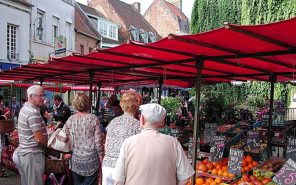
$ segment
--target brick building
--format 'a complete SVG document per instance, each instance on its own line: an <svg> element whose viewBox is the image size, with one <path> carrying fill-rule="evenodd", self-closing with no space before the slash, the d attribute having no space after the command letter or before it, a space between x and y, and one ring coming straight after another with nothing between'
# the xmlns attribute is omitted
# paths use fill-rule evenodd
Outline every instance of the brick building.
<svg viewBox="0 0 296 185"><path fill-rule="evenodd" d="M95 29L96 33L97 31L100 35L100 40L101 38L100 47L103 48L109 48L117 46L123 43L124 43L122 37L118 31L120 25L116 23L111 20L109 20L102 14L95 9L91 7L78 3L77 4L83 12L81 12L85 15L85 19L93 26L91 27Z"/></svg>
<svg viewBox="0 0 296 185"><path fill-rule="evenodd" d="M91 21L81 8L79 3L76 3L75 8L75 49L76 53L83 54L87 54L93 52L96 47L97 49L100 45L101 36L93 25Z"/></svg>
<svg viewBox="0 0 296 185"><path fill-rule="evenodd" d="M144 14L145 19L152 25L161 37L166 37L167 35L171 33L176 34L186 34L190 33L190 31L189 24L190 24L189 20L183 12L177 7L171 3L164 0L154 0L150 6ZM181 7L182 2L176 1L173 2L175 3Z"/></svg>
<svg viewBox="0 0 296 185"><path fill-rule="evenodd" d="M89 6L94 8L102 14L108 19L119 24L120 26L118 31L122 38L124 42L129 41L127 40L132 40L145 43L149 43L154 42L160 38L156 31L149 23L140 13L140 3L134 3L131 5L118 0L90 0Z"/></svg>

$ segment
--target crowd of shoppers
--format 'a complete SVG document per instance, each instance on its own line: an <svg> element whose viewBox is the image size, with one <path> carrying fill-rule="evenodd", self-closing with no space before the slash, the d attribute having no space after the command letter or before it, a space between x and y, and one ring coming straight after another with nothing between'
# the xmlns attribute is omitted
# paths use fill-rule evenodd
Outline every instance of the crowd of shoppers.
<svg viewBox="0 0 296 185"><path fill-rule="evenodd" d="M13 113L13 116L18 116L18 123L19 145L14 154L14 161L20 173L22 185L44 185L45 158L48 138L46 128L46 121L51 118L60 123L57 131L65 133L67 139L63 142L69 142L71 147L71 153L63 156L69 159L69 168L72 172L71 177L74 185L97 185L101 183L99 181L101 177L102 185L171 185L176 184L181 185L186 184L194 172L192 167L188 162L180 143L173 137L164 135L158 132L158 128L162 126L166 115L166 111L161 105L155 104L148 104L142 105L142 98L137 92L130 90L122 94L119 101L113 96L112 102L109 102L110 109L114 112L114 117L110 122L106 128L106 136L97 116L90 113L91 105L91 101L88 96L83 93L76 93L72 103L77 112L71 116L70 109L63 101L60 95L54 96L53 112L51 114L49 109L44 106L45 94L43 88L38 85L33 85L27 89L27 101L21 105L14 101L10 109ZM4 113L4 108L0 94L0 115Z"/></svg>

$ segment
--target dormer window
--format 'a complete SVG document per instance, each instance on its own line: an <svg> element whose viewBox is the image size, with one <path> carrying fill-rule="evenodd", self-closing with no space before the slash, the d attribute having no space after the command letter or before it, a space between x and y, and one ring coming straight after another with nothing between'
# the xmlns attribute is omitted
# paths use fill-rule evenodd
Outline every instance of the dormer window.
<svg viewBox="0 0 296 185"><path fill-rule="evenodd" d="M155 42L157 37L156 34L152 33L154 32L149 32L148 36L149 34L149 38L150 42Z"/></svg>
<svg viewBox="0 0 296 185"><path fill-rule="evenodd" d="M104 36L108 37L108 33L107 35L108 31L108 26L106 22L100 21L99 27L99 31L102 36Z"/></svg>
<svg viewBox="0 0 296 185"><path fill-rule="evenodd" d="M136 28L134 26L130 26L129 30L131 33L132 37L134 41L138 41L139 43L140 39L140 31Z"/></svg>
<svg viewBox="0 0 296 185"><path fill-rule="evenodd" d="M148 43L149 41L148 36L149 38L148 34L150 34L144 30L141 29L141 34L140 35L144 43Z"/></svg>
<svg viewBox="0 0 296 185"><path fill-rule="evenodd" d="M110 22L105 21L103 20L99 20L99 25L98 23L99 29L99 31L102 36L115 40L118 40L118 25L114 24L113 24Z"/></svg>

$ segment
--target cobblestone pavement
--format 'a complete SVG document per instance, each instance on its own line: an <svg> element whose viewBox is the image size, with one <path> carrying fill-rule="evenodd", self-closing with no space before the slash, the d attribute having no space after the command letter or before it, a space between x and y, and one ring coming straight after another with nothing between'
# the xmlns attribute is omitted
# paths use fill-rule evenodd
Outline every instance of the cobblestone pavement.
<svg viewBox="0 0 296 185"><path fill-rule="evenodd" d="M12 171L6 170L6 172L8 175L8 177L6 178L0 178L0 184L3 185L21 185L21 179L19 175Z"/></svg>

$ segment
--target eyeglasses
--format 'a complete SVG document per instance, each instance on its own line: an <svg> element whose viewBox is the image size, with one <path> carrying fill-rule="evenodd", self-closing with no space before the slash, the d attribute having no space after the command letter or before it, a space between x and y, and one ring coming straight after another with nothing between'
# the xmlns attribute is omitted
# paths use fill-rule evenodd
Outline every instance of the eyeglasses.
<svg viewBox="0 0 296 185"><path fill-rule="evenodd" d="M33 94L34 96L38 96L42 98L46 97L45 96L45 94L37 95L39 94Z"/></svg>

